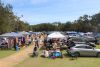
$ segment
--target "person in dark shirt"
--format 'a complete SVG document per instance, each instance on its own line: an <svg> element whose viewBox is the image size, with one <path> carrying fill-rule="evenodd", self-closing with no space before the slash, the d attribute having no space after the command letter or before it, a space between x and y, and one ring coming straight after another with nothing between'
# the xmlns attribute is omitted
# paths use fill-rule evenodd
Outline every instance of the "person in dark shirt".
<svg viewBox="0 0 100 67"><path fill-rule="evenodd" d="M75 43L71 40L73 39L69 39L67 43L68 49L69 49L74 46L75 46Z"/></svg>
<svg viewBox="0 0 100 67"><path fill-rule="evenodd" d="M52 40L51 38L48 42L48 44L46 45L49 50L52 48Z"/></svg>
<svg viewBox="0 0 100 67"><path fill-rule="evenodd" d="M38 56L38 48L35 44L35 47L33 49L33 56Z"/></svg>

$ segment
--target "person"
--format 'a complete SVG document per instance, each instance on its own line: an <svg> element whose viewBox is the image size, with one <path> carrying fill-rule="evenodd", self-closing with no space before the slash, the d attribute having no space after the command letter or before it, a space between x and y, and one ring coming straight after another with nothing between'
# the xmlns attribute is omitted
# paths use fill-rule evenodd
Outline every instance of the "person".
<svg viewBox="0 0 100 67"><path fill-rule="evenodd" d="M55 57L61 57L62 59L62 51L61 53L60 48L57 48L55 51L55 55L54 53Z"/></svg>
<svg viewBox="0 0 100 67"><path fill-rule="evenodd" d="M33 36L33 43L35 46L36 42L36 36Z"/></svg>
<svg viewBox="0 0 100 67"><path fill-rule="evenodd" d="M97 38L96 37L94 43L97 44L99 43L96 42L98 42Z"/></svg>
<svg viewBox="0 0 100 67"><path fill-rule="evenodd" d="M14 37L14 47L13 45L15 51L16 49L16 39Z"/></svg>
<svg viewBox="0 0 100 67"><path fill-rule="evenodd" d="M54 50L53 49L52 47L49 51L49 58L52 58Z"/></svg>
<svg viewBox="0 0 100 67"><path fill-rule="evenodd" d="M15 47L16 51L19 51L19 47L20 49L19 45L19 41L17 36L16 38L16 42Z"/></svg>
<svg viewBox="0 0 100 67"><path fill-rule="evenodd" d="M29 45L29 35L26 35L26 40L25 38L26 41L25 42L27 48Z"/></svg>
<svg viewBox="0 0 100 67"><path fill-rule="evenodd" d="M30 34L28 39L29 45L32 43L32 39Z"/></svg>
<svg viewBox="0 0 100 67"><path fill-rule="evenodd" d="M35 44L35 47L33 49L33 56L38 56L38 48Z"/></svg>
<svg viewBox="0 0 100 67"><path fill-rule="evenodd" d="M23 37L21 37L21 43L23 47L25 44L25 38Z"/></svg>
<svg viewBox="0 0 100 67"><path fill-rule="evenodd" d="M39 46L37 38L36 37L32 40L34 40L34 45L36 45L39 49Z"/></svg>
<svg viewBox="0 0 100 67"><path fill-rule="evenodd" d="M16 46L16 51L19 51L19 44L17 42L16 44L15 48Z"/></svg>
<svg viewBox="0 0 100 67"><path fill-rule="evenodd" d="M95 44L90 42L86 41L86 44L93 47L96 47Z"/></svg>
<svg viewBox="0 0 100 67"><path fill-rule="evenodd" d="M67 42L68 49L69 49L74 46L75 46L75 44L72 40L72 39L69 38Z"/></svg>
<svg viewBox="0 0 100 67"><path fill-rule="evenodd" d="M45 45L49 42L47 42L47 38L44 38L44 46L47 46Z"/></svg>
<svg viewBox="0 0 100 67"><path fill-rule="evenodd" d="M45 57L48 58L49 56L49 50L47 48L45 51Z"/></svg>
<svg viewBox="0 0 100 67"><path fill-rule="evenodd" d="M53 46L52 43L52 39L49 39L47 45L46 45L48 49L49 47L49 51Z"/></svg>
<svg viewBox="0 0 100 67"><path fill-rule="evenodd" d="M57 47L58 46L56 40L53 45L53 48L56 49Z"/></svg>
<svg viewBox="0 0 100 67"><path fill-rule="evenodd" d="M71 53L71 60L77 59L78 56L74 53Z"/></svg>
<svg viewBox="0 0 100 67"><path fill-rule="evenodd" d="M37 38L39 47L42 46L43 46L43 41L41 37L40 35L38 39Z"/></svg>
<svg viewBox="0 0 100 67"><path fill-rule="evenodd" d="M48 58L49 58L49 50L45 48L44 49L42 52L41 57Z"/></svg>
<svg viewBox="0 0 100 67"><path fill-rule="evenodd" d="M71 47L75 46L75 44L71 39Z"/></svg>

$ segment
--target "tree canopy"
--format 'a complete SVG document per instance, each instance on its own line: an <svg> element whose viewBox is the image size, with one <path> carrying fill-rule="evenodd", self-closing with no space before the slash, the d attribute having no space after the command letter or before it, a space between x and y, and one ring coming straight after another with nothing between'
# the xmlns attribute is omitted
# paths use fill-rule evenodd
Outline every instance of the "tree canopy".
<svg viewBox="0 0 100 67"><path fill-rule="evenodd" d="M22 30L28 31L29 29L30 24L29 26L29 24L25 22L20 20L20 18L15 15L14 14L12 9L14 8L9 4L6 4L6 5L0 1L0 34L7 32L18 31L24 31Z"/></svg>

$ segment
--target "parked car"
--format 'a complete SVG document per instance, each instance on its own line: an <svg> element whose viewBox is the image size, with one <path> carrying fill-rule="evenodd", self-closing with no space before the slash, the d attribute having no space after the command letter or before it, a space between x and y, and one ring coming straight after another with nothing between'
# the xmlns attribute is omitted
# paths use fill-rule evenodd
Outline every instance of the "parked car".
<svg viewBox="0 0 100 67"><path fill-rule="evenodd" d="M100 44L100 33L99 33L95 35L96 41L97 39L96 44Z"/></svg>
<svg viewBox="0 0 100 67"><path fill-rule="evenodd" d="M86 41L90 42L95 43L96 39L95 40L95 36L92 32L88 32L83 35L83 36Z"/></svg>
<svg viewBox="0 0 100 67"><path fill-rule="evenodd" d="M5 42L6 41L2 38L0 38L0 45L4 44Z"/></svg>
<svg viewBox="0 0 100 67"><path fill-rule="evenodd" d="M7 42L2 38L0 38L0 49L3 49L8 48Z"/></svg>
<svg viewBox="0 0 100 67"><path fill-rule="evenodd" d="M73 47L71 47L71 48L67 50L68 54L72 55L73 54L76 56L95 56L100 57L100 49L97 49L91 46L87 45L77 45Z"/></svg>
<svg viewBox="0 0 100 67"><path fill-rule="evenodd" d="M72 31L68 31L67 30L66 35L68 35L69 38L80 37L80 33L79 35L78 32Z"/></svg>
<svg viewBox="0 0 100 67"><path fill-rule="evenodd" d="M77 44L85 44L86 42L84 38L80 37L74 37L76 38L71 38L74 43Z"/></svg>
<svg viewBox="0 0 100 67"><path fill-rule="evenodd" d="M75 44L76 45L89 45L93 47L96 47L96 44L92 42L87 41L83 38L85 37L78 37L76 38L71 38L72 40Z"/></svg>

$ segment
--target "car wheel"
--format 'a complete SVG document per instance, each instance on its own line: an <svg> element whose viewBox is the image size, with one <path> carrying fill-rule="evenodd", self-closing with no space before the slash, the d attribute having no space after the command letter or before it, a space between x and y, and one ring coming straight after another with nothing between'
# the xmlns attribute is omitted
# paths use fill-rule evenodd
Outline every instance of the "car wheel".
<svg viewBox="0 0 100 67"><path fill-rule="evenodd" d="M97 53L97 57L100 57L100 53Z"/></svg>
<svg viewBox="0 0 100 67"><path fill-rule="evenodd" d="M77 58L78 57L80 56L79 52L75 52L74 54Z"/></svg>

